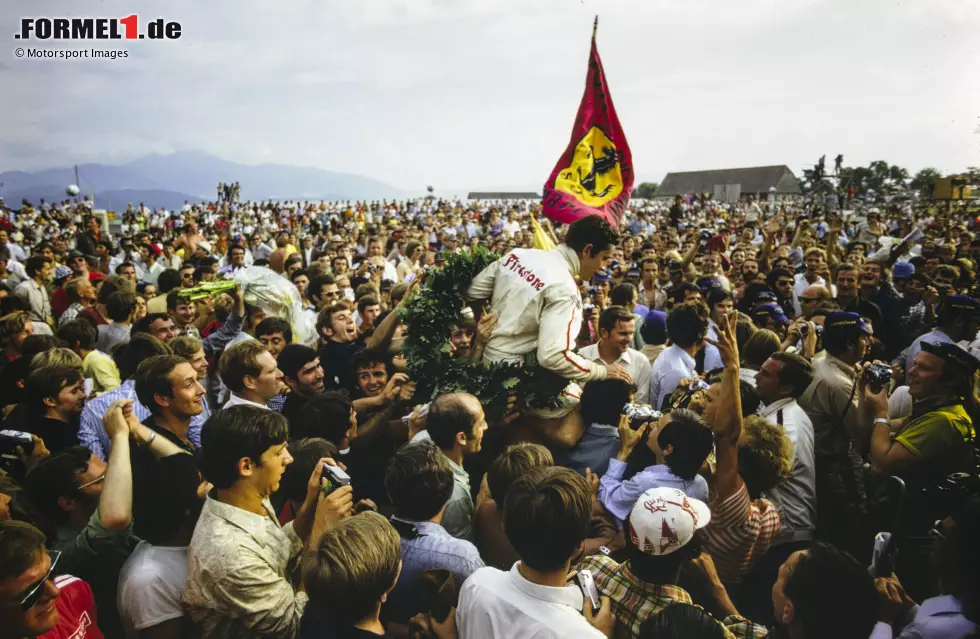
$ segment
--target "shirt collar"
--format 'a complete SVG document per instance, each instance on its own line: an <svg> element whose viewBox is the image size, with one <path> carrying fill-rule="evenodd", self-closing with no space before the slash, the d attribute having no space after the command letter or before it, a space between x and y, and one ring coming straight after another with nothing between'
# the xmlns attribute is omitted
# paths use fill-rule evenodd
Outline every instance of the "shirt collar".
<svg viewBox="0 0 980 639"><path fill-rule="evenodd" d="M469 476L462 466L458 464L448 456L444 455L444 456L448 461L453 472L454 480L461 483L469 489Z"/></svg>
<svg viewBox="0 0 980 639"><path fill-rule="evenodd" d="M668 348L675 348L679 358L689 367L693 369L696 364L695 359L688 354L685 350L680 347L676 345L672 345ZM662 352L661 356L664 354Z"/></svg>
<svg viewBox="0 0 980 639"><path fill-rule="evenodd" d="M848 378L853 380L856 376L856 372L855 367L832 355L829 352L825 354L827 363L833 366L845 374Z"/></svg>
<svg viewBox="0 0 980 639"><path fill-rule="evenodd" d="M254 536L261 533L261 528L270 523L279 527L278 521L273 514L271 503L266 499L262 500L263 506L267 512L266 516L250 512L232 505L221 502L213 498L209 495L206 500L205 507L215 516L225 520L231 524Z"/></svg>
<svg viewBox="0 0 980 639"><path fill-rule="evenodd" d="M262 404L251 401L244 398L235 394L236 393L231 393L231 397L224 407L228 407L229 402L232 406L239 405L247 405L261 408L269 410L269 406Z"/></svg>
<svg viewBox="0 0 980 639"><path fill-rule="evenodd" d="M775 413L779 410L784 408L796 400L791 397L787 397L771 403L760 409L759 414L760 416L765 417Z"/></svg>
<svg viewBox="0 0 980 639"><path fill-rule="evenodd" d="M919 400L913 400L913 409L910 418L917 418L927 413L935 411L943 407L961 405L965 402L962 397L941 395L926 398Z"/></svg>
<svg viewBox="0 0 980 639"><path fill-rule="evenodd" d="M925 600L921 605L918 614L931 616L943 614L957 613L962 615L963 609L961 601L952 595L942 595Z"/></svg>
<svg viewBox="0 0 980 639"><path fill-rule="evenodd" d="M564 244L561 244L553 250L563 257L567 263L570 269L571 274L574 278L579 275L581 266L578 256L573 249Z"/></svg>
<svg viewBox="0 0 980 639"><path fill-rule="evenodd" d="M520 574L518 567L521 562L515 562L510 571L510 577L516 588L531 597L545 602L565 605L581 613L583 606L583 598L581 590L577 586L571 585L562 587L544 586L530 582Z"/></svg>

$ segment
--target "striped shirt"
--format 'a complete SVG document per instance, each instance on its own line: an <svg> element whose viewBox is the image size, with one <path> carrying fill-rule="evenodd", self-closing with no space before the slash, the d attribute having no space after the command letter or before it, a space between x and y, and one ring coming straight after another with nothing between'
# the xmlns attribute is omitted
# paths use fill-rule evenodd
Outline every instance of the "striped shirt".
<svg viewBox="0 0 980 639"><path fill-rule="evenodd" d="M109 406L117 400L129 399L133 400L133 413L141 423L151 416L150 410L141 404L136 396L134 380L128 379L115 389L106 392L86 402L81 415L80 425L77 436L80 443L88 448L103 460L107 460L111 445L102 423L102 418ZM206 398L202 398L203 410L199 415L192 417L188 431L188 437L195 447L200 448L200 435L203 424L211 414Z"/></svg>
<svg viewBox="0 0 980 639"><path fill-rule="evenodd" d="M675 584L654 584L639 579L630 569L629 562L619 563L604 555L594 555L585 559L580 565L581 570L591 570L599 593L609 597L612 611L618 621L614 638L619 639L640 638L640 627L648 619L658 614L670 604L675 603L694 605L688 592ZM730 616L718 624L723 627L725 639L761 639L768 636L767 629L737 616Z"/></svg>
<svg viewBox="0 0 980 639"><path fill-rule="evenodd" d="M759 559L767 552L771 542L780 529L780 518L777 508L766 499L751 500L746 485L742 482L740 488L722 502L716 500L710 504L711 520L703 531L705 541L704 548L713 558L721 581L727 584L736 583L753 568Z"/></svg>

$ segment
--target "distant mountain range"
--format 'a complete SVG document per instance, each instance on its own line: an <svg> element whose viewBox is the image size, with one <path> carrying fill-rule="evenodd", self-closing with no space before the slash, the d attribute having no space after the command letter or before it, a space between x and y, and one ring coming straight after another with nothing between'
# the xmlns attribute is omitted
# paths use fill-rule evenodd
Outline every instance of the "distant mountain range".
<svg viewBox="0 0 980 639"><path fill-rule="evenodd" d="M240 182L242 200L286 200L399 199L417 195L364 176L326 171L321 169L274 164L244 165L199 152L180 152L167 155L147 155L124 165L84 164L78 166L80 188L83 195L94 191L96 207L121 211L129 201L137 205L141 202L150 207L177 208L186 202L212 201L217 197L217 183ZM0 194L10 206L17 207L23 198L35 204L42 198L51 203L66 199L66 186L75 183L73 166L32 172L11 171L0 173Z"/></svg>

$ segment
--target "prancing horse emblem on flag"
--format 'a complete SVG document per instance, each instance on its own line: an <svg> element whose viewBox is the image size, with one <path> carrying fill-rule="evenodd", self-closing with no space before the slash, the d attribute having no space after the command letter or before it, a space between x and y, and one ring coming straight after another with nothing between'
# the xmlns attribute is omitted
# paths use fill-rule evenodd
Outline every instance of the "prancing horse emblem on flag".
<svg viewBox="0 0 980 639"><path fill-rule="evenodd" d="M599 207L617 198L622 193L623 185L620 164L621 154L605 133L596 126L592 126L586 135L577 143L570 166L560 172L555 180L554 189L568 193L584 204L594 207Z"/></svg>

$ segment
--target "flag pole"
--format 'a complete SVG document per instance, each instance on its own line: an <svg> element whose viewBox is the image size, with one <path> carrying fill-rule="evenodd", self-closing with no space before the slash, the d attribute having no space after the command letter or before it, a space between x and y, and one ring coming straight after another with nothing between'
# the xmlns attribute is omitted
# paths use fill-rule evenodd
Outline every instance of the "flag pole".
<svg viewBox="0 0 980 639"><path fill-rule="evenodd" d="M592 35L593 40L595 40L597 32L598 20L598 15L595 16L593 31L593 37Z"/></svg>

